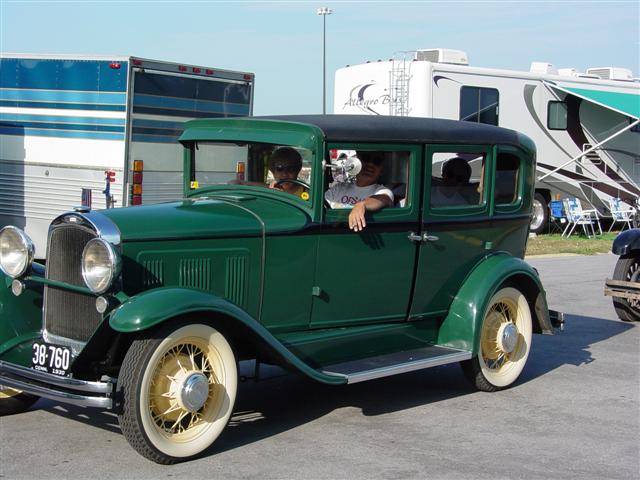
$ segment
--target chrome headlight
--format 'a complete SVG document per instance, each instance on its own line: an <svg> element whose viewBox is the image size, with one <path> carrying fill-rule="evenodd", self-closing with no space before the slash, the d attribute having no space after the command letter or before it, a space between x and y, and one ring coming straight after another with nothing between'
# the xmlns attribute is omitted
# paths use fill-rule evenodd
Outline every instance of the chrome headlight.
<svg viewBox="0 0 640 480"><path fill-rule="evenodd" d="M82 257L82 275L85 282L89 289L96 294L100 294L109 289L114 280L119 275L121 263L119 254L110 243L100 238L94 238L87 243L84 249Z"/></svg>
<svg viewBox="0 0 640 480"><path fill-rule="evenodd" d="M26 273L28 269L33 261L35 250L33 243L29 237L23 231L16 227L12 226L6 226L0 230L0 269L7 275L13 278L17 278Z"/></svg>

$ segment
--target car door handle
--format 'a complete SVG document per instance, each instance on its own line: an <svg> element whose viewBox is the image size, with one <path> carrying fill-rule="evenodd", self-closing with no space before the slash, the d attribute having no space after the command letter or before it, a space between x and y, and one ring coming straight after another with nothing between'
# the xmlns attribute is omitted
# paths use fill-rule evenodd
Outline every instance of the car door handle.
<svg viewBox="0 0 640 480"><path fill-rule="evenodd" d="M414 232L409 232L408 237L407 237L410 241L423 243L428 242L434 242L439 240L439 237L431 235L430 235L425 232L421 234L418 234Z"/></svg>

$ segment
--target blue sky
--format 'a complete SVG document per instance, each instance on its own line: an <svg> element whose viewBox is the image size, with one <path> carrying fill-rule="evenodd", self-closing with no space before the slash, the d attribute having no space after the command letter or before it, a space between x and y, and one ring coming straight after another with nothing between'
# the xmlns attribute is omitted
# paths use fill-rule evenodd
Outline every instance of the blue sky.
<svg viewBox="0 0 640 480"><path fill-rule="evenodd" d="M256 78L254 114L315 113L321 112L322 84L321 44L322 20L315 14L317 7L329 6L335 13L327 18L327 52L328 112L332 110L333 72L344 65L392 57L394 52L434 47L452 48L467 51L471 65L528 70L532 61L547 61L558 67L575 67L583 71L589 66L617 66L631 69L636 77L640 76L640 2L501 1L487 2L418 2L327 2L103 1L20 1L0 0L0 51L7 52L134 55L150 58L255 72Z"/></svg>

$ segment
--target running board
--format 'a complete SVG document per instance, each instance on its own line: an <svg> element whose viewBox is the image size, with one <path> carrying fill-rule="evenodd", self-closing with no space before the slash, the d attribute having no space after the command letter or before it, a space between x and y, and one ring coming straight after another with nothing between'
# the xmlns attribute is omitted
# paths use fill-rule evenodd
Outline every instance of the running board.
<svg viewBox="0 0 640 480"><path fill-rule="evenodd" d="M350 384L437 366L472 359L472 352L439 346L429 346L422 348L388 354L351 361L327 366L322 368L322 373L332 375L345 377Z"/></svg>

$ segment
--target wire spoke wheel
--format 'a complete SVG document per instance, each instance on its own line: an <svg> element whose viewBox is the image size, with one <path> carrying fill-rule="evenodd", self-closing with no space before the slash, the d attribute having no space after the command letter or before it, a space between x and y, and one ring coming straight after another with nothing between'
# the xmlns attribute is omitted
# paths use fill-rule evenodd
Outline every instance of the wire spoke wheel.
<svg viewBox="0 0 640 480"><path fill-rule="evenodd" d="M632 252L631 254L620 257L616 263L612 279L638 283L640 280L640 257L637 257L637 252ZM618 297L612 297L613 305L619 318L624 321L631 322L640 320L640 300L636 299L630 299Z"/></svg>
<svg viewBox="0 0 640 480"><path fill-rule="evenodd" d="M474 359L463 363L463 368L467 376L480 390L493 391L504 388L512 384L518 377L523 369L529 354L532 335L532 324L530 308L525 296L515 288L507 287L499 290L490 300L483 319L478 354Z"/></svg>
<svg viewBox="0 0 640 480"><path fill-rule="evenodd" d="M226 425L231 414L237 389L237 372L235 358L230 346L224 337L212 327L200 324L188 324L178 328L161 330L154 339L137 340L132 344L123 364L118 384L124 395L123 413L119 417L123 432L131 445L144 456L159 463L172 463L198 454L210 446L220 434Z"/></svg>

